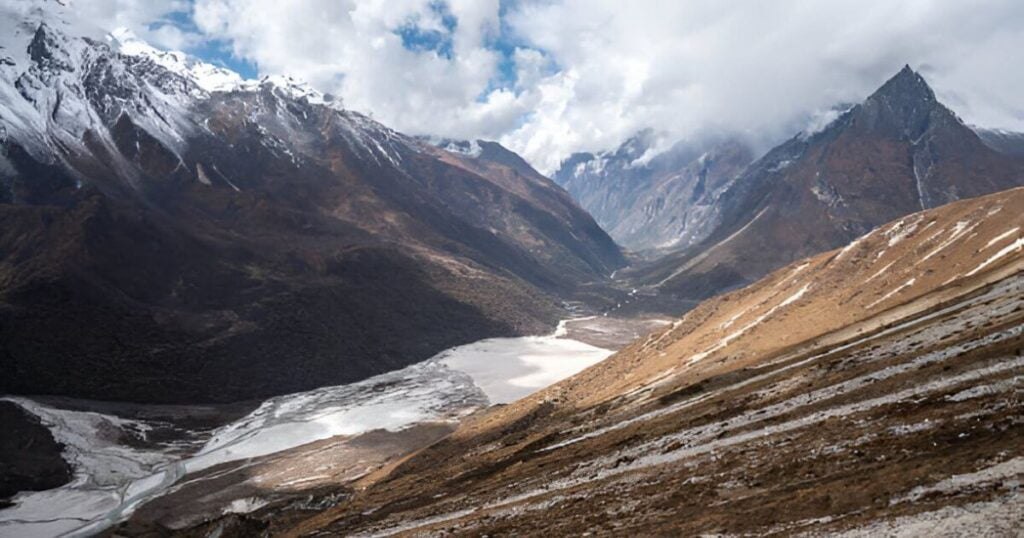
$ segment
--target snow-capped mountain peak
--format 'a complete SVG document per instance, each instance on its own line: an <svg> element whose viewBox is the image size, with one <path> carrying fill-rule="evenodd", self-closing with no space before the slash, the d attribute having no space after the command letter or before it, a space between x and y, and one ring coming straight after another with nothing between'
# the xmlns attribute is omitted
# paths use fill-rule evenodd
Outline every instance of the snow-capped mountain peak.
<svg viewBox="0 0 1024 538"><path fill-rule="evenodd" d="M309 84L289 76L274 75L253 79L246 79L233 70L207 62L181 51L163 50L148 43L127 28L122 27L108 33L94 26L76 14L73 3L66 0L19 0L0 7L0 75L11 83L32 65L31 44L43 26L46 34L56 36L65 45L72 45L84 38L95 43L105 43L114 51L127 56L146 59L190 81L204 92L254 91L268 84L281 89L289 96L341 110L341 100L317 90Z"/></svg>
<svg viewBox="0 0 1024 538"><path fill-rule="evenodd" d="M104 32L75 15L69 2L65 0L14 0L0 5L0 68L0 74L7 75L11 72L22 70L31 62L29 45L41 27L45 25L56 32L98 40L103 38Z"/></svg>
<svg viewBox="0 0 1024 538"><path fill-rule="evenodd" d="M238 89L249 91L255 91L264 87L271 87L283 92L286 97L306 101L312 104L322 105L340 111L344 111L341 100L331 94L321 92L303 80L288 75L266 75L257 80L246 80Z"/></svg>
<svg viewBox="0 0 1024 538"><path fill-rule="evenodd" d="M110 37L119 52L126 55L147 58L168 70L192 81L200 88L207 92L256 91L266 87L274 88L286 97L301 100L342 111L341 101L330 94L323 93L304 81L291 76L281 75L266 75L256 79L245 79L235 71L206 62L180 51L170 51L158 49L141 39L127 28L119 28L112 32Z"/></svg>
<svg viewBox="0 0 1024 538"><path fill-rule="evenodd" d="M113 31L110 36L118 51L123 54L147 58L170 71L189 79L205 91L211 92L236 90L246 82L238 73L197 59L179 51L166 51L158 49L137 37L131 30L122 27Z"/></svg>

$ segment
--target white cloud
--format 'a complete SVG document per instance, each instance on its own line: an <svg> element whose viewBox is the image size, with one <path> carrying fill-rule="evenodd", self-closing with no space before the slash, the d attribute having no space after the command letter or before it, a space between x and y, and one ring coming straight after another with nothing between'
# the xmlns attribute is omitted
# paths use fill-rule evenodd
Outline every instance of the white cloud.
<svg viewBox="0 0 1024 538"><path fill-rule="evenodd" d="M365 2L322 0L293 3L270 0L198 0L195 5L195 23L209 35L232 40L235 54L255 61L263 74L290 74L304 79L320 89L341 96L348 107L370 113L391 126L414 133L431 133L463 138L481 136L495 139L512 128L526 110L514 95L500 89L488 92L490 79L497 72L501 54L486 45L499 28L498 1L451 1L447 7L458 23L450 33L430 0L375 1ZM408 50L396 30L411 24L422 30L441 33L451 42L451 58L430 50Z"/></svg>
<svg viewBox="0 0 1024 538"><path fill-rule="evenodd" d="M394 128L417 134L498 139L550 173L569 152L612 148L641 128L652 127L672 140L723 131L742 132L765 142L791 135L833 104L860 100L906 63L922 72L945 102L971 123L1024 130L1024 69L1020 69L1019 51L1024 49L1024 3L1014 0L957 1L953 0L840 0L716 1L522 0L501 6L498 0L448 0L447 12L458 21L450 32L435 0L194 0L194 21L206 38L230 40L236 55L255 62L263 74L292 74L343 98L348 107L368 112ZM92 0L95 12L115 5L115 15L160 44L193 42L193 34L148 30L145 20L161 18L176 1ZM406 48L396 31L411 24L450 41L450 55ZM510 59L517 83L500 85L503 55L492 46L499 35L517 47Z"/></svg>
<svg viewBox="0 0 1024 538"><path fill-rule="evenodd" d="M677 139L720 130L747 132L770 142L792 134L808 117L837 103L861 100L906 63L921 70L943 98L969 121L1024 128L1024 94L1019 93L1024 70L1013 68L1024 45L1024 4L1013 2L856 1L688 2L566 0L562 2L526 4L509 17L509 24L529 42L548 52L564 70L538 84L547 91L535 118L503 139L548 171L569 151L612 146L643 127L653 127Z"/></svg>
<svg viewBox="0 0 1024 538"><path fill-rule="evenodd" d="M71 3L77 13L97 26L109 30L121 27L129 28L138 36L156 46L173 50L181 50L189 48L203 39L200 34L182 29L167 18L169 14L177 12L187 14L191 9L191 2L184 0L79 0Z"/></svg>

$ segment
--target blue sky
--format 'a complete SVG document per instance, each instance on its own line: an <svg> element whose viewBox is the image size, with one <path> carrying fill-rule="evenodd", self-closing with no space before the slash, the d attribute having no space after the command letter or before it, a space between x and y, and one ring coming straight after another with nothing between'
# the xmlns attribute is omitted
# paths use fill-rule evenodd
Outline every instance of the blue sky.
<svg viewBox="0 0 1024 538"><path fill-rule="evenodd" d="M452 35L457 28L458 22L445 2L436 1L431 3L429 7L441 21L442 29L425 29L418 25L415 20L411 20L399 27L393 32L401 37L403 46L409 51L430 51L440 56L450 60L454 55Z"/></svg>
<svg viewBox="0 0 1024 538"><path fill-rule="evenodd" d="M148 30L158 30L161 26L170 25L187 34L204 36L185 48L187 52L205 61L231 69L248 79L260 77L259 65L253 60L241 57L234 52L231 40L205 35L195 23L191 8L168 12L159 20L148 25ZM409 51L436 55L449 61L454 59L453 36L458 26L458 20L452 13L447 2L442 0L432 0L428 7L441 21L442 29L422 28L416 18L412 17L392 32L402 39L402 45ZM517 81L516 66L513 58L516 48L532 48L521 39L515 38L512 30L505 20L505 16L511 7L517 3L513 0L502 0L499 4L499 22L498 31L488 33L484 46L500 54L501 59L493 76L489 81L487 87L476 99L483 100L493 91L500 88L513 88ZM557 70L556 64L550 63L548 72ZM193 1L189 0L188 5L192 7Z"/></svg>
<svg viewBox="0 0 1024 538"><path fill-rule="evenodd" d="M257 65L252 61L235 56L232 52L231 42L222 39L207 36L194 45L186 48L187 52L210 63L231 69L247 79L257 78L259 74ZM161 26L170 25L175 27L186 34L202 34L193 19L191 10L182 10L168 12L159 21L148 23L148 30L157 31Z"/></svg>

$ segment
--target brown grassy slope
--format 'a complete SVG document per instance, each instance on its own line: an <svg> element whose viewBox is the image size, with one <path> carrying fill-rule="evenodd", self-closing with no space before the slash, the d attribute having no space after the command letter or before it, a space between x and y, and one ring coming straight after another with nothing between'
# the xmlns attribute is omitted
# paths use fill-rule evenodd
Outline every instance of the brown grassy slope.
<svg viewBox="0 0 1024 538"><path fill-rule="evenodd" d="M1021 500L1010 487L1024 457L1020 389L1024 317L1024 258L1019 247L1024 226L1024 189L1015 189L918 213L877 229L850 246L785 267L752 286L702 304L667 330L652 334L596 366L542 392L469 421L453 435L389 470L364 479L361 491L333 509L317 514L285 511L257 514L277 534L381 532L492 534L693 534L705 532L791 533L800 530L833 531L921 519L949 524L984 524L994 532L1019 525ZM966 514L971 510L986 515L979 523Z"/></svg>
<svg viewBox="0 0 1024 538"><path fill-rule="evenodd" d="M1024 226L1024 189L1020 188L913 214L878 228L842 249L832 251L786 266L750 286L704 303L677 321L673 328L653 335L557 387L569 400L591 405L666 375L689 377L745 366L799 344L805 345L839 330L868 332L886 320L904 318L939 298L922 305L897 308L926 294L936 293L938 297L955 296L977 286L987 271L1020 258L1019 249L1006 254L976 274L967 276L986 260L1022 237ZM1012 232L995 242L989 243L1007 232Z"/></svg>

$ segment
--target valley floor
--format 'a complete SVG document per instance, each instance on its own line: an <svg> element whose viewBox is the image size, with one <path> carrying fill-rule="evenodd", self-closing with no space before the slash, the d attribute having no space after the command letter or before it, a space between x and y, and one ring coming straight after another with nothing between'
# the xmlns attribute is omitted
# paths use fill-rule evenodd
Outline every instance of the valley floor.
<svg viewBox="0 0 1024 538"><path fill-rule="evenodd" d="M446 350L428 361L353 384L316 390L230 406L149 406L63 399L11 397L7 399L40 420L65 447L64 455L75 471L71 482L57 489L23 493L13 498L14 506L0 511L0 535L50 536L68 532L94 534L134 513L134 520L169 528L184 528L227 513L245 513L275 502L300 502L317 494L310 506L325 508L336 498L325 491L337 489L409 453L422 448L449 434L462 417L493 404L511 402L606 358L612 351L579 340L620 348L653 323L602 318L563 321L551 336L489 339Z"/></svg>

